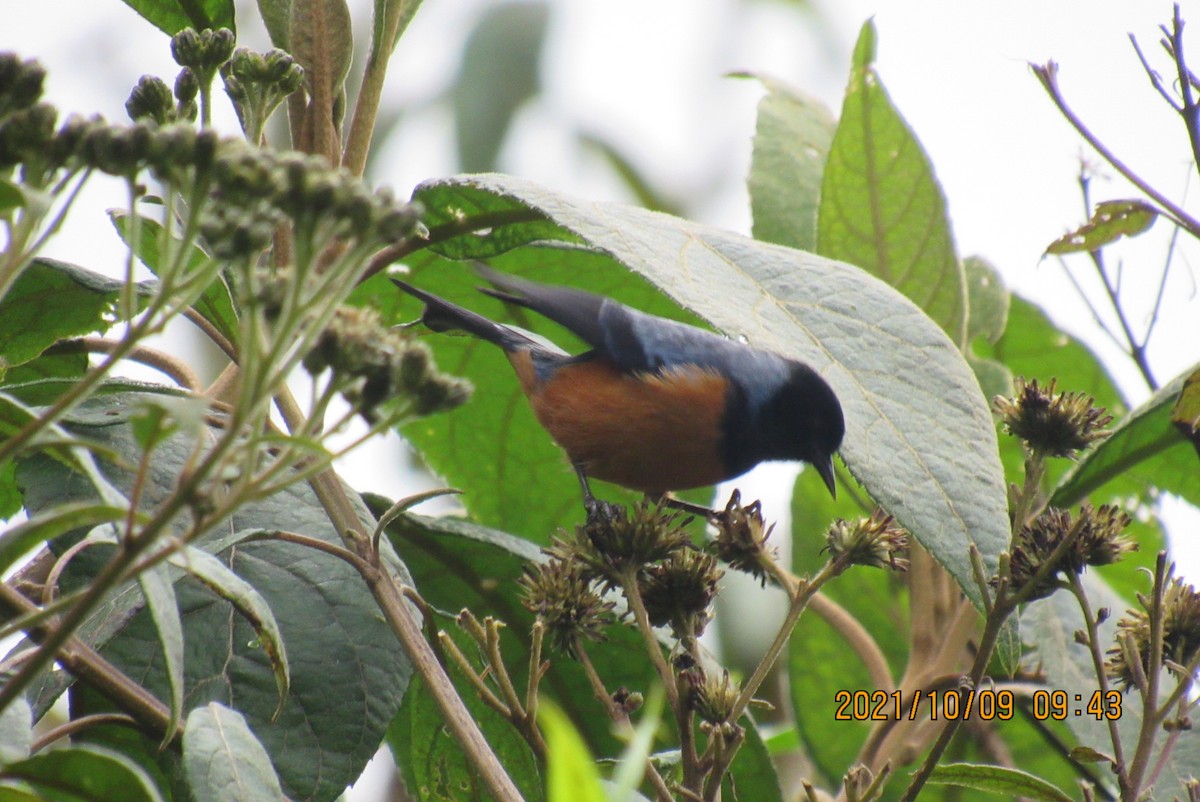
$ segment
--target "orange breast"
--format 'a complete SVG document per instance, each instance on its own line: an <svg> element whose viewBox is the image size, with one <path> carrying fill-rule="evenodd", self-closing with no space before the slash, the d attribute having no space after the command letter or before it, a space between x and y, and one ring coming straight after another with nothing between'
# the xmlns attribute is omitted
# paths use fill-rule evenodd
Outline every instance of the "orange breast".
<svg viewBox="0 0 1200 802"><path fill-rule="evenodd" d="M728 382L719 374L690 365L658 375L628 375L601 359L560 367L548 381L538 384L527 353L513 352L509 355L538 420L575 463L582 465L587 475L651 494L704 486L730 477L720 458L719 443Z"/></svg>

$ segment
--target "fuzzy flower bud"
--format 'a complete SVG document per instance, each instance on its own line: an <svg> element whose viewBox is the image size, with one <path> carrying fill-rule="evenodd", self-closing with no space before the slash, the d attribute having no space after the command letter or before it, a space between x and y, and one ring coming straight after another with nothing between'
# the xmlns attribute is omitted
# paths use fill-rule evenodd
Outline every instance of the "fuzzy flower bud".
<svg viewBox="0 0 1200 802"><path fill-rule="evenodd" d="M13 53L0 53L0 122L14 112L33 106L42 97L45 69L34 60L23 61Z"/></svg>
<svg viewBox="0 0 1200 802"><path fill-rule="evenodd" d="M629 509L616 506L611 516L597 516L576 530L574 540L567 542L557 541L550 553L564 558L577 560L607 587L618 587L632 574L640 573L648 564L669 559L680 550L692 545L678 512L668 512L659 504L644 499Z"/></svg>
<svg viewBox="0 0 1200 802"><path fill-rule="evenodd" d="M877 508L868 518L861 518L852 524L840 518L827 531L827 548L834 560L844 559L847 564L857 564L905 572L910 564L906 556L908 544L908 531L896 524L892 516Z"/></svg>
<svg viewBox="0 0 1200 802"><path fill-rule="evenodd" d="M175 112L172 92L160 78L149 75L143 75L135 86L125 104L125 108L132 121L147 121L160 125L173 121Z"/></svg>

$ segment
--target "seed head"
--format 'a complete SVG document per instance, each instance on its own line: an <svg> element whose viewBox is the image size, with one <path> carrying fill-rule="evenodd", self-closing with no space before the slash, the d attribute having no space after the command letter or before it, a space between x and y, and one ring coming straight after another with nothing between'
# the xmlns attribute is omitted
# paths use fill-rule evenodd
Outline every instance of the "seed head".
<svg viewBox="0 0 1200 802"><path fill-rule="evenodd" d="M619 587L630 571L640 573L650 564L669 559L676 552L692 544L684 527L687 523L678 512L666 510L661 504L643 499L629 510L618 507L612 516L598 516L576 530L573 541L556 541L552 553L569 554L586 566L588 571L607 587Z"/></svg>
<svg viewBox="0 0 1200 802"><path fill-rule="evenodd" d="M614 622L613 610L614 604L603 599L579 564L566 560L553 558L546 562L534 564L527 567L519 582L524 591L523 605L537 616L544 625L552 647L574 655L574 644L580 640L604 640L604 629Z"/></svg>
<svg viewBox="0 0 1200 802"><path fill-rule="evenodd" d="M1163 594L1162 660L1189 667L1200 655L1200 595L1192 585L1186 584L1179 578L1173 578ZM1128 662L1129 656L1121 646L1124 640L1131 639L1136 658L1141 663L1141 675L1147 675L1152 670L1150 665L1151 651L1150 600L1139 595L1142 610L1130 610L1118 623L1117 645L1109 650L1105 668L1107 675L1127 688L1135 684L1135 670ZM1161 666L1156 666L1152 669L1157 671Z"/></svg>
<svg viewBox="0 0 1200 802"><path fill-rule="evenodd" d="M1113 419L1105 409L1094 407L1094 399L1082 393L1055 393L1056 380L1052 379L1048 387L1041 388L1035 379L1027 382L1023 377L1017 377L1014 398L994 397L994 408L1001 417L1006 431L1020 438L1032 452L1044 456L1073 457L1078 451L1109 435L1104 429Z"/></svg>
<svg viewBox="0 0 1200 802"><path fill-rule="evenodd" d="M774 524L766 526L761 510L761 502L757 500L744 508L740 502L740 492L735 488L724 510L711 515L708 521L718 529L713 544L717 556L732 568L753 575L765 586L768 575L763 562L774 559L774 555L768 551L766 544L774 528Z"/></svg>
<svg viewBox="0 0 1200 802"><path fill-rule="evenodd" d="M718 568L716 557L691 548L676 551L668 558L647 568L640 584L641 593L651 624L655 626L671 625L676 638L694 637L702 633L710 617L709 608L717 593L717 584L724 572Z"/></svg>
<svg viewBox="0 0 1200 802"><path fill-rule="evenodd" d="M1078 528L1071 545L1064 553L1056 566L1043 575L1031 593L1030 599L1045 598L1057 590L1060 572L1080 574L1087 565L1097 566L1111 564L1137 548L1137 544L1128 539L1123 533L1130 522L1129 516L1114 505L1103 505L1098 509L1083 504L1075 521L1068 510L1050 507L1029 524L1021 528L1014 539L1010 564L1012 587L1016 590L1022 589L1035 580L1038 571L1050 559L1061 542Z"/></svg>

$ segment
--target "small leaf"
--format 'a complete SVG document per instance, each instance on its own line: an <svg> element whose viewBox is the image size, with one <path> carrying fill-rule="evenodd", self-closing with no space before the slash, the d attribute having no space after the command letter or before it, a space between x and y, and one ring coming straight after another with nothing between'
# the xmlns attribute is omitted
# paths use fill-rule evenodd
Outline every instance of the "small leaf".
<svg viewBox="0 0 1200 802"><path fill-rule="evenodd" d="M149 775L134 761L117 751L94 746L83 745L42 752L24 760L6 765L0 771L0 780L21 780L44 802L75 802L82 799L91 802L163 802L163 798Z"/></svg>
<svg viewBox="0 0 1200 802"><path fill-rule="evenodd" d="M188 27L198 30L224 28L236 31L234 0L124 0L124 2L149 22L171 36Z"/></svg>
<svg viewBox="0 0 1200 802"><path fill-rule="evenodd" d="M753 236L757 239L810 251L817 250L817 219L823 173L836 125L831 112L823 103L769 77L756 76L767 91L758 106L751 165L747 181L751 200Z"/></svg>
<svg viewBox="0 0 1200 802"><path fill-rule="evenodd" d="M1131 237L1139 235L1149 229L1157 218L1158 212L1154 207L1143 201L1134 199L1099 202L1089 221L1077 229L1062 236L1047 247L1045 253L1059 255L1078 252L1089 252L1097 250L1125 236Z"/></svg>
<svg viewBox="0 0 1200 802"><path fill-rule="evenodd" d="M544 734L547 747L547 802L607 802L608 798L604 791L596 764L585 744L568 717L555 704L543 702L538 711L538 720Z"/></svg>
<svg viewBox="0 0 1200 802"><path fill-rule="evenodd" d="M388 51L393 50L422 3L422 0L374 0L374 7L372 37L372 52L378 54L384 53L385 22L389 14L396 13L395 8L399 6L399 17L394 36L386 45ZM259 0L261 6L266 0Z"/></svg>
<svg viewBox="0 0 1200 802"><path fill-rule="evenodd" d="M33 515L29 519L6 530L0 536L0 573L4 573L24 555L43 542L49 542L66 533L82 530L124 519L127 511L117 506L79 502L67 502L53 508Z"/></svg>
<svg viewBox="0 0 1200 802"><path fill-rule="evenodd" d="M1171 421L1177 428L1192 444L1200 455L1200 370L1196 370L1189 375L1178 395L1171 412Z"/></svg>
<svg viewBox="0 0 1200 802"><path fill-rule="evenodd" d="M873 64L876 33L870 20L862 28L838 126L830 149L822 183L818 227L818 253L858 266L900 290L934 319L957 345L965 343L967 298L963 269L958 260L943 194L926 152L889 97Z"/></svg>
<svg viewBox="0 0 1200 802"><path fill-rule="evenodd" d="M1073 748L1069 752L1069 756L1072 760L1083 763L1108 763L1115 767L1117 761L1111 756L1087 746L1078 746Z"/></svg>
<svg viewBox="0 0 1200 802"><path fill-rule="evenodd" d="M257 590L210 553L188 545L183 554L172 555L169 562L185 570L222 598L226 599L254 628L260 645L270 661L276 682L279 701L272 719L276 719L287 697L290 681L290 671L285 644L276 619L267 602ZM240 532L235 534L239 541L245 539L250 534Z"/></svg>
<svg viewBox="0 0 1200 802"><path fill-rule="evenodd" d="M972 256L962 260L967 284L969 313L967 336L969 342L981 337L994 344L1005 332L1011 301L1011 296L999 271L982 257Z"/></svg>
<svg viewBox="0 0 1200 802"><path fill-rule="evenodd" d="M934 784L959 786L1006 796L1010 798L1022 797L1049 802L1073 802L1072 798L1056 786L1036 776L1017 769L991 765L956 763L936 766L928 782Z"/></svg>
<svg viewBox="0 0 1200 802"><path fill-rule="evenodd" d="M110 219L121 238L143 264L155 275L161 275L165 231L161 224L149 217L140 217L137 224L138 242L131 242L129 216L125 210L114 209L109 211ZM218 272L211 283L192 305L196 312L232 343L236 344L238 340L238 321L232 297L223 275ZM186 255L186 265L190 274L196 272L212 258L195 244L188 244ZM177 251L182 245L182 241L172 237L171 251Z"/></svg>
<svg viewBox="0 0 1200 802"><path fill-rule="evenodd" d="M170 718L161 747L165 749L175 735L182 714L184 691L184 639L183 626L172 580L165 565L157 564L138 573L137 578L155 626L164 659L164 669L170 691Z"/></svg>
<svg viewBox="0 0 1200 802"><path fill-rule="evenodd" d="M197 802L225 802L232 799L241 802L283 802L284 796L277 776L265 749L249 728L241 714L213 701L206 706L194 709L188 716L183 741L183 763L189 790Z"/></svg>

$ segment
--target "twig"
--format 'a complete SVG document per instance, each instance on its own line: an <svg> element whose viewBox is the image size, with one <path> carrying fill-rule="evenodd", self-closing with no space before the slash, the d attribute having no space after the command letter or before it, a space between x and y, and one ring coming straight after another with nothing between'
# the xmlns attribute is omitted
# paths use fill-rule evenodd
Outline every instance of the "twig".
<svg viewBox="0 0 1200 802"><path fill-rule="evenodd" d="M1127 179L1162 208L1163 213L1194 236L1200 237L1200 223L1175 203L1151 186L1137 175L1094 135L1068 105L1057 83L1057 63L1049 62L1044 65L1030 65L1033 72L1038 78L1059 110L1083 138L1111 165Z"/></svg>

